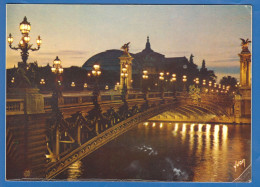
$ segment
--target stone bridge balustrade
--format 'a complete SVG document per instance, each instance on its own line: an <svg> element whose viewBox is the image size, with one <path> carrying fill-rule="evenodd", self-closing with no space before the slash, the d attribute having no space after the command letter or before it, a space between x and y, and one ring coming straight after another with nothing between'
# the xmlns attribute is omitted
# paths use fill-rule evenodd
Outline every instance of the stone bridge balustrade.
<svg viewBox="0 0 260 187"><path fill-rule="evenodd" d="M6 113L7 115L11 115L14 114L12 115L19 114L24 114L24 99L7 99L6 106Z"/></svg>

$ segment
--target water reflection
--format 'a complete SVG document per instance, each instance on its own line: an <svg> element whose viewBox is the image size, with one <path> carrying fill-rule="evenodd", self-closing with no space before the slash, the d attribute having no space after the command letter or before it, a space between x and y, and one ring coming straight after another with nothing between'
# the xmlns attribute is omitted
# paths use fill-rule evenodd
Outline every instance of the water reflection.
<svg viewBox="0 0 260 187"><path fill-rule="evenodd" d="M177 132L178 130L178 125L180 124L176 123L175 122L175 126L174 131Z"/></svg>
<svg viewBox="0 0 260 187"><path fill-rule="evenodd" d="M164 127L163 126L163 123L160 123L160 128Z"/></svg>
<svg viewBox="0 0 260 187"><path fill-rule="evenodd" d="M186 125L187 124L183 123L182 128L182 142L184 145L186 138Z"/></svg>
<svg viewBox="0 0 260 187"><path fill-rule="evenodd" d="M85 164L77 163L68 169L68 174L65 178L72 180L78 177L84 179L92 178L105 179L132 179L181 181L220 182L222 181L231 182L243 172L242 166L235 171L233 167L235 161L245 159L246 163L246 168L250 163L250 130L250 126L218 124L188 123L146 122L141 124L117 138L91 154L86 158L81 161Z"/></svg>

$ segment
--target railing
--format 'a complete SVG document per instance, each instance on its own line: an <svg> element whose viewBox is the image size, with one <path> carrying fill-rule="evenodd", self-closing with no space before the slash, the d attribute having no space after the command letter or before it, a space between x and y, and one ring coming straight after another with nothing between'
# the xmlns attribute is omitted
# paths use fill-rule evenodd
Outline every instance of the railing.
<svg viewBox="0 0 260 187"><path fill-rule="evenodd" d="M6 114L9 115L20 114L24 114L24 100L22 99L7 99L6 104Z"/></svg>
<svg viewBox="0 0 260 187"><path fill-rule="evenodd" d="M70 105L86 103L92 103L92 95L84 96L78 95L80 96L63 96L63 102L59 104L62 105ZM108 95L109 94L105 94L100 96L100 101L118 101L122 99L121 95L117 94L113 95L114 94ZM144 94L142 93L132 93L127 95L127 100L132 100L136 99L140 100L144 99ZM49 108L51 105L51 96L44 96L44 104L45 108ZM155 92L154 93L150 93L148 94L148 98L159 98L161 97L161 93ZM165 94L164 92L164 97L173 97L174 94L171 92L166 92Z"/></svg>

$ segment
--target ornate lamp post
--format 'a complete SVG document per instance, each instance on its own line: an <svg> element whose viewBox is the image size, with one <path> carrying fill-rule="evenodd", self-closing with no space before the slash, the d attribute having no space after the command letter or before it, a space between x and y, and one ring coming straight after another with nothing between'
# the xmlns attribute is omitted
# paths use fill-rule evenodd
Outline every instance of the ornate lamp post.
<svg viewBox="0 0 260 187"><path fill-rule="evenodd" d="M146 102L147 105L148 103L147 97L148 89L147 81L148 79L148 72L149 71L145 70L143 72L142 78L143 77L144 82L143 87L144 99Z"/></svg>
<svg viewBox="0 0 260 187"><path fill-rule="evenodd" d="M159 79L161 83L160 86L161 98L163 98L164 88L163 89L164 78L164 74L165 73L161 72L160 73Z"/></svg>
<svg viewBox="0 0 260 187"><path fill-rule="evenodd" d="M127 87L126 82L127 76L128 78L127 64L123 64L122 66L121 77L123 78L123 82L122 97L122 101L126 104Z"/></svg>
<svg viewBox="0 0 260 187"><path fill-rule="evenodd" d="M62 96L61 87L61 76L63 72L63 69L61 65L61 60L60 60L57 55L53 62L53 66L52 66L51 70L55 76L55 79L53 87L52 102L52 111L54 116L55 121L60 121L62 115L60 111L58 106L59 102L59 98L63 97ZM60 123L56 123L58 122L54 123L55 127L54 126L55 132L55 136L56 138L55 143L55 154L56 158L54 158L59 160L60 146Z"/></svg>
<svg viewBox="0 0 260 187"><path fill-rule="evenodd" d="M175 95L175 90L176 92L175 87L176 86L175 83L177 79L176 78L176 74L172 74L172 77L170 81L173 83L173 88L172 86L173 92L174 97Z"/></svg>
<svg viewBox="0 0 260 187"><path fill-rule="evenodd" d="M13 84L15 82L15 78L13 77L12 76L11 83Z"/></svg>
<svg viewBox="0 0 260 187"><path fill-rule="evenodd" d="M75 82L71 82L71 85L69 85L73 88L71 89L74 90L76 85Z"/></svg>
<svg viewBox="0 0 260 187"><path fill-rule="evenodd" d="M62 69L60 58L59 60L58 55L55 60L53 62L53 68L52 66L51 70L55 75L55 79L53 89L53 93L52 98L53 102L52 103L52 109L54 113L55 113L59 112L58 103L58 99L62 96L61 87L61 75L63 72L63 67Z"/></svg>
<svg viewBox="0 0 260 187"><path fill-rule="evenodd" d="M187 76L185 75L183 75L183 91L186 92L187 91L186 84L187 80Z"/></svg>
<svg viewBox="0 0 260 187"><path fill-rule="evenodd" d="M33 48L32 45L33 44L29 44L30 38L29 33L31 29L31 26L29 22L28 22L26 17L24 17L24 19L20 24L20 29L22 36L22 37L18 45L18 47L13 47L12 44L14 39L13 38L10 32L7 40L9 44L9 47L14 50L21 50L21 55L23 63L22 62L22 67L25 68L26 68L28 56L29 56L29 51L38 51L42 42L42 41L39 35L36 41L37 45L37 48ZM18 65L19 67L19 64Z"/></svg>
<svg viewBox="0 0 260 187"><path fill-rule="evenodd" d="M199 83L199 78L196 78L195 81L196 86L198 89Z"/></svg>
<svg viewBox="0 0 260 187"><path fill-rule="evenodd" d="M41 79L40 84L43 85L45 84L45 80L43 79Z"/></svg>
<svg viewBox="0 0 260 187"><path fill-rule="evenodd" d="M209 81L209 87L213 86L212 85L212 81Z"/></svg>
<svg viewBox="0 0 260 187"><path fill-rule="evenodd" d="M44 79L41 79L40 83L41 89L43 89L46 83Z"/></svg>
<svg viewBox="0 0 260 187"><path fill-rule="evenodd" d="M206 80L204 78L202 85L203 83L203 86L206 86Z"/></svg>
<svg viewBox="0 0 260 187"><path fill-rule="evenodd" d="M227 94L228 93L230 88L230 86L227 86L226 89Z"/></svg>
<svg viewBox="0 0 260 187"><path fill-rule="evenodd" d="M209 81L209 88L208 86L209 93L212 93L213 92L211 88L212 86L212 81Z"/></svg>
<svg viewBox="0 0 260 187"><path fill-rule="evenodd" d="M93 66L92 74L94 77L95 81L93 93L93 103L95 107L99 107L98 101L98 97L100 93L99 87L98 84L98 79L101 74L100 65L96 64L94 65Z"/></svg>

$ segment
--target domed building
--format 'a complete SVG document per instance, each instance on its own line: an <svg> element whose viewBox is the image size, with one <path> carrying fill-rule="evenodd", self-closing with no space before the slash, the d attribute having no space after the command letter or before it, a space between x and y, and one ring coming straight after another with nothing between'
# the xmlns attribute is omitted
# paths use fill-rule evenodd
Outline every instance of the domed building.
<svg viewBox="0 0 260 187"><path fill-rule="evenodd" d="M132 66L132 77L133 81L132 85L134 89L141 87L142 77L142 71L147 69L149 76L149 80L150 78L149 85L150 89L156 89L155 87L158 81L158 76L160 72L169 72L169 76L173 73L177 73L177 80L181 80L182 75L188 73L188 71L197 72L197 67L192 63L190 63L186 57L176 57L166 58L165 55L159 53L152 50L150 42L148 36L146 41L145 49L140 52L135 54L131 53L129 54L133 57ZM93 56L86 61L82 67L87 70L91 71L94 64L97 63L100 65L102 71L102 75L100 78L100 84L104 85L108 85L113 87L116 83L120 81L120 62L119 57L123 55L123 51L114 49L110 50L107 50L103 52L97 54Z"/></svg>

